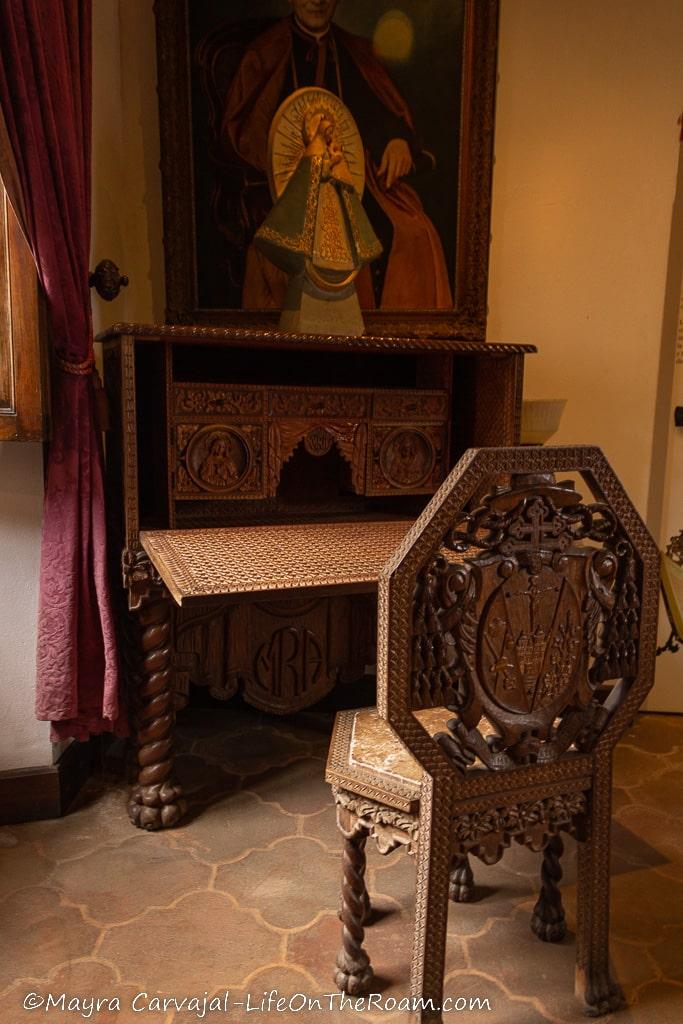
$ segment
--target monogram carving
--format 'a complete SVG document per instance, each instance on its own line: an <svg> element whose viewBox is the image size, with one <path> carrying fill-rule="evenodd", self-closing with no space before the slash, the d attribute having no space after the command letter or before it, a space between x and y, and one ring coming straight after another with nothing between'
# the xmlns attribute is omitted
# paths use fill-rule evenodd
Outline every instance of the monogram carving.
<svg viewBox="0 0 683 1024"><path fill-rule="evenodd" d="M307 690L312 689L327 673L326 659L318 639L311 630L294 627L285 627L275 631L268 642L263 644L258 651L255 660L255 676L260 685L275 697L282 697L285 692L297 697Z"/></svg>
<svg viewBox="0 0 683 1024"><path fill-rule="evenodd" d="M334 438L331 432L322 426L317 426L308 431L304 438L304 445L307 452L312 455L318 457L325 455L331 448L334 442Z"/></svg>
<svg viewBox="0 0 683 1024"><path fill-rule="evenodd" d="M367 433L365 423L329 420L313 425L305 418L271 422L268 435L269 441L268 474L270 494L276 494L282 467L293 455L298 445L303 441L306 451L317 458L324 455L335 445L341 456L351 466L351 486L355 493L363 494L365 485L365 446Z"/></svg>
<svg viewBox="0 0 683 1024"><path fill-rule="evenodd" d="M232 606L201 604L179 608L175 613L175 642L173 658L174 700L179 708L187 703L191 685L205 688L217 700L227 700L240 691L246 703L273 713L287 714L317 703L339 680L358 679L365 665L373 660L370 626L374 617L374 610L358 596L351 600L341 597L268 600Z"/></svg>
<svg viewBox="0 0 683 1024"><path fill-rule="evenodd" d="M277 597L271 601L258 601L237 607L230 622L228 675L239 678L245 701L253 706L270 712L287 714L314 704L332 689L348 666L350 651L354 650L351 631L351 614L355 601L344 597L287 599ZM363 664L367 663L369 652L363 648L362 640L357 640L359 655Z"/></svg>

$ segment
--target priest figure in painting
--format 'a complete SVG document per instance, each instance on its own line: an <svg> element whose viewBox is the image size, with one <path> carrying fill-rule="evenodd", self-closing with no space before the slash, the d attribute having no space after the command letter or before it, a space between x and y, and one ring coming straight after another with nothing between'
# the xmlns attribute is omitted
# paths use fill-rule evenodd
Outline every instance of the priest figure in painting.
<svg viewBox="0 0 683 1024"><path fill-rule="evenodd" d="M291 0L292 16L277 21L249 44L228 90L222 128L223 143L227 151L265 179L268 171L267 143L271 121L284 98L302 87L323 87L342 99L357 123L365 148L365 183L364 208L383 249L383 256L357 274L356 286L361 306L366 309L452 309L452 295L441 241L415 190L405 180L418 160L424 161L409 108L367 40L347 32L332 22L339 0ZM247 252L242 304L248 308L282 307L287 285L286 275L272 264L252 242Z"/></svg>

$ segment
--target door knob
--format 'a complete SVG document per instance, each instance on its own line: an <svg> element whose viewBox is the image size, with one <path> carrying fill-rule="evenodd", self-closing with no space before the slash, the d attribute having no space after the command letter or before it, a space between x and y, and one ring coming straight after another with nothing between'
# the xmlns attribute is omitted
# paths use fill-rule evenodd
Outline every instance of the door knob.
<svg viewBox="0 0 683 1024"><path fill-rule="evenodd" d="M683 406L676 406L674 412L674 421L676 427L683 427Z"/></svg>

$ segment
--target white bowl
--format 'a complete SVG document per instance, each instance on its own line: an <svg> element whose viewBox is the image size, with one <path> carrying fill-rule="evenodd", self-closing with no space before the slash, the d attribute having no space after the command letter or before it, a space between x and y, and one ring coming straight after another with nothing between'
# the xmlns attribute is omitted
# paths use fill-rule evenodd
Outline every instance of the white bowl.
<svg viewBox="0 0 683 1024"><path fill-rule="evenodd" d="M522 405L521 444L545 444L558 430L567 399L542 399L540 400L524 400Z"/></svg>

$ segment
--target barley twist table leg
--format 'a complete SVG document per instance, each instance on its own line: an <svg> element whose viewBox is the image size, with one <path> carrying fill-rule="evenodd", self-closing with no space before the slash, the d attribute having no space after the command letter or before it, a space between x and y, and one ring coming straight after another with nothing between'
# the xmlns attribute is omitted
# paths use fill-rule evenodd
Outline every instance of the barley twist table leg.
<svg viewBox="0 0 683 1024"><path fill-rule="evenodd" d="M173 826L180 820L186 808L181 788L175 781L172 748L173 740L174 715L171 669L171 617L170 600L164 592L157 592L142 604L138 615L141 627L142 679L138 693L136 714L139 770L138 784L133 788L128 808L131 820L137 827L152 830Z"/></svg>

